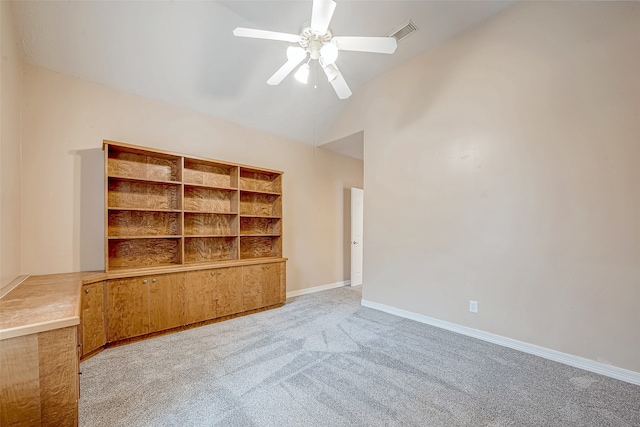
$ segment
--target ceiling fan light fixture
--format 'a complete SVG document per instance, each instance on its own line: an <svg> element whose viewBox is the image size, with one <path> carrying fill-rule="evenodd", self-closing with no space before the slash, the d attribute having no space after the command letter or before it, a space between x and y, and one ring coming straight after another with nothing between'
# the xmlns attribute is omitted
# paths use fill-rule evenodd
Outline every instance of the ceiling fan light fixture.
<svg viewBox="0 0 640 427"><path fill-rule="evenodd" d="M330 64L323 68L328 80L328 82L331 82L335 80L339 75L339 71L335 65L334 64Z"/></svg>
<svg viewBox="0 0 640 427"><path fill-rule="evenodd" d="M320 50L320 54L323 60L323 63L329 65L335 63L338 57L338 48L336 44L330 42L324 44Z"/></svg>
<svg viewBox="0 0 640 427"><path fill-rule="evenodd" d="M290 61L301 61L306 55L306 50L301 47L297 47L291 46L287 48L287 59Z"/></svg>
<svg viewBox="0 0 640 427"><path fill-rule="evenodd" d="M300 83L307 84L310 70L308 63L304 63L303 65L299 67L299 68L294 75L294 78L300 82Z"/></svg>

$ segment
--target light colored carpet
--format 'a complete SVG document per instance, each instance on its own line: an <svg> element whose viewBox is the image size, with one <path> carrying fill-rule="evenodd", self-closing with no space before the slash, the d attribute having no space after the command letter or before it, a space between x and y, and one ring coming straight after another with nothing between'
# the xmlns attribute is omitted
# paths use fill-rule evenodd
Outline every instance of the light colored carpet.
<svg viewBox="0 0 640 427"><path fill-rule="evenodd" d="M99 426L519 426L640 426L640 387L359 306L361 289L346 287L291 299L282 308L107 350L82 363L80 427Z"/></svg>

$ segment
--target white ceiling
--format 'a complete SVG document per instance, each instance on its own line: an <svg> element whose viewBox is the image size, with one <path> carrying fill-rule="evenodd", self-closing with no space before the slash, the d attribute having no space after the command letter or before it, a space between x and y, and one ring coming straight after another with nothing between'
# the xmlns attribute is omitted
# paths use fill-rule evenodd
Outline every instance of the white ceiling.
<svg viewBox="0 0 640 427"><path fill-rule="evenodd" d="M311 17L311 0L279 1L14 1L13 6L25 61L38 66L128 92L201 112L247 126L315 145L324 142L323 137L348 100L339 100L320 69L315 89L313 71L308 85L304 86L290 76L278 86L268 86L265 81L286 61L286 42L239 38L232 36L232 30L238 26L294 33ZM334 35L385 36L410 18L420 30L399 43L396 54L390 55L341 51L337 63L354 93L361 85L437 45L505 8L513 2L489 1L339 1L331 25ZM357 138L346 138L346 154L363 151L353 145ZM341 145L336 143L331 148L340 152Z"/></svg>

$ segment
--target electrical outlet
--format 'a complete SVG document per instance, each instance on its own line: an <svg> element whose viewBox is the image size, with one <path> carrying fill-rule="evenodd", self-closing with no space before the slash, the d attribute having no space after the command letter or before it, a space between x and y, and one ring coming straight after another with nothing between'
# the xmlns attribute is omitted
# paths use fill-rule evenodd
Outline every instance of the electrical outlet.
<svg viewBox="0 0 640 427"><path fill-rule="evenodd" d="M476 301L470 300L469 305L469 311L473 313L478 313L478 302Z"/></svg>

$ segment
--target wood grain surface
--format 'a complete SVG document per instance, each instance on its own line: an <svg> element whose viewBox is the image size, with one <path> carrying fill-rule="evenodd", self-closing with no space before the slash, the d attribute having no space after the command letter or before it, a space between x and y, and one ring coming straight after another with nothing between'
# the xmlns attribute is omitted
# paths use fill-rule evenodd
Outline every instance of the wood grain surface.
<svg viewBox="0 0 640 427"><path fill-rule="evenodd" d="M192 187L185 185L184 192L184 210L227 213L236 212L237 191L232 191L218 190L199 187Z"/></svg>
<svg viewBox="0 0 640 427"><path fill-rule="evenodd" d="M148 281L149 291L149 332L154 332L176 327L184 324L185 285L183 273L174 273L150 277Z"/></svg>
<svg viewBox="0 0 640 427"><path fill-rule="evenodd" d="M108 234L110 237L125 236L147 236L160 235L164 236L181 234L181 213L175 212L133 211L128 211L109 211L108 216Z"/></svg>
<svg viewBox="0 0 640 427"><path fill-rule="evenodd" d="M185 158L183 174L183 181L187 183L204 185L228 188L237 188L237 168L231 166L214 163L199 162Z"/></svg>
<svg viewBox="0 0 640 427"><path fill-rule="evenodd" d="M31 426L40 425L41 418L38 340L38 333L0 341L0 402L0 426Z"/></svg>
<svg viewBox="0 0 640 427"><path fill-rule="evenodd" d="M262 301L262 278L263 265L257 265L253 266L246 266L242 268L242 295L243 311L255 309L263 306Z"/></svg>
<svg viewBox="0 0 640 427"><path fill-rule="evenodd" d="M78 426L78 383L77 326L72 326L13 338L0 341L0 426Z"/></svg>
<svg viewBox="0 0 640 427"><path fill-rule="evenodd" d="M281 176L277 174L274 174L244 169L246 168L241 168L240 173L240 189L271 192L281 193Z"/></svg>
<svg viewBox="0 0 640 427"><path fill-rule="evenodd" d="M180 202L180 185L157 183L151 183L131 181L114 178L109 178L108 187L108 207L121 208L165 209L181 209Z"/></svg>
<svg viewBox="0 0 640 427"><path fill-rule="evenodd" d="M276 195L263 194L257 193L250 193L242 192L240 196L240 215L281 216L281 197Z"/></svg>
<svg viewBox="0 0 640 427"><path fill-rule="evenodd" d="M281 302L280 281L280 263L274 263L272 264L267 264L262 266L262 285L263 289L262 294L262 302L263 306L269 306Z"/></svg>
<svg viewBox="0 0 640 427"><path fill-rule="evenodd" d="M242 267L232 267L216 270L215 298L216 300L216 317L231 315L242 311Z"/></svg>
<svg viewBox="0 0 640 427"><path fill-rule="evenodd" d="M185 254L184 252L185 263L197 263L213 261L228 260L233 260L237 259L237 237L185 237Z"/></svg>
<svg viewBox="0 0 640 427"><path fill-rule="evenodd" d="M243 235L261 234L268 235L279 235L281 232L281 220L276 218L240 218L240 234Z"/></svg>
<svg viewBox="0 0 640 427"><path fill-rule="evenodd" d="M74 326L80 323L80 289L84 280L89 280L95 277L103 278L105 272L82 272L33 276L29 277L0 300L0 340L66 326Z"/></svg>
<svg viewBox="0 0 640 427"><path fill-rule="evenodd" d="M237 217L230 215L222 215L198 213L185 213L184 220L184 229L185 235L237 235Z"/></svg>
<svg viewBox="0 0 640 427"><path fill-rule="evenodd" d="M216 299L215 292L216 270L200 270L202 271L185 272L185 324L195 323L215 318L216 316Z"/></svg>
<svg viewBox="0 0 640 427"><path fill-rule="evenodd" d="M109 251L109 269L128 268L157 266L173 264L180 264L180 239L136 239L110 240L108 245Z"/></svg>
<svg viewBox="0 0 640 427"><path fill-rule="evenodd" d="M280 237L254 237L242 236L240 239L240 258L245 259L267 257L276 257L281 255Z"/></svg>
<svg viewBox="0 0 640 427"><path fill-rule="evenodd" d="M149 333L149 304L148 277L134 277L136 278L119 279L109 280L107 284L108 316L108 340L113 341L145 334ZM147 279L147 283L143 282Z"/></svg>
<svg viewBox="0 0 640 427"><path fill-rule="evenodd" d="M42 426L75 426L78 422L78 380L77 326L38 333L39 360L40 372L41 408Z"/></svg>
<svg viewBox="0 0 640 427"><path fill-rule="evenodd" d="M108 174L111 175L143 179L171 181L179 181L179 158L173 158L152 153L146 154L127 152L119 150L113 146L109 148L108 167Z"/></svg>
<svg viewBox="0 0 640 427"><path fill-rule="evenodd" d="M82 303L81 319L82 343L82 354L83 356L91 352L104 345L107 341L106 336L104 313L104 294L103 289L106 285L104 281L85 285L83 285L81 293Z"/></svg>

